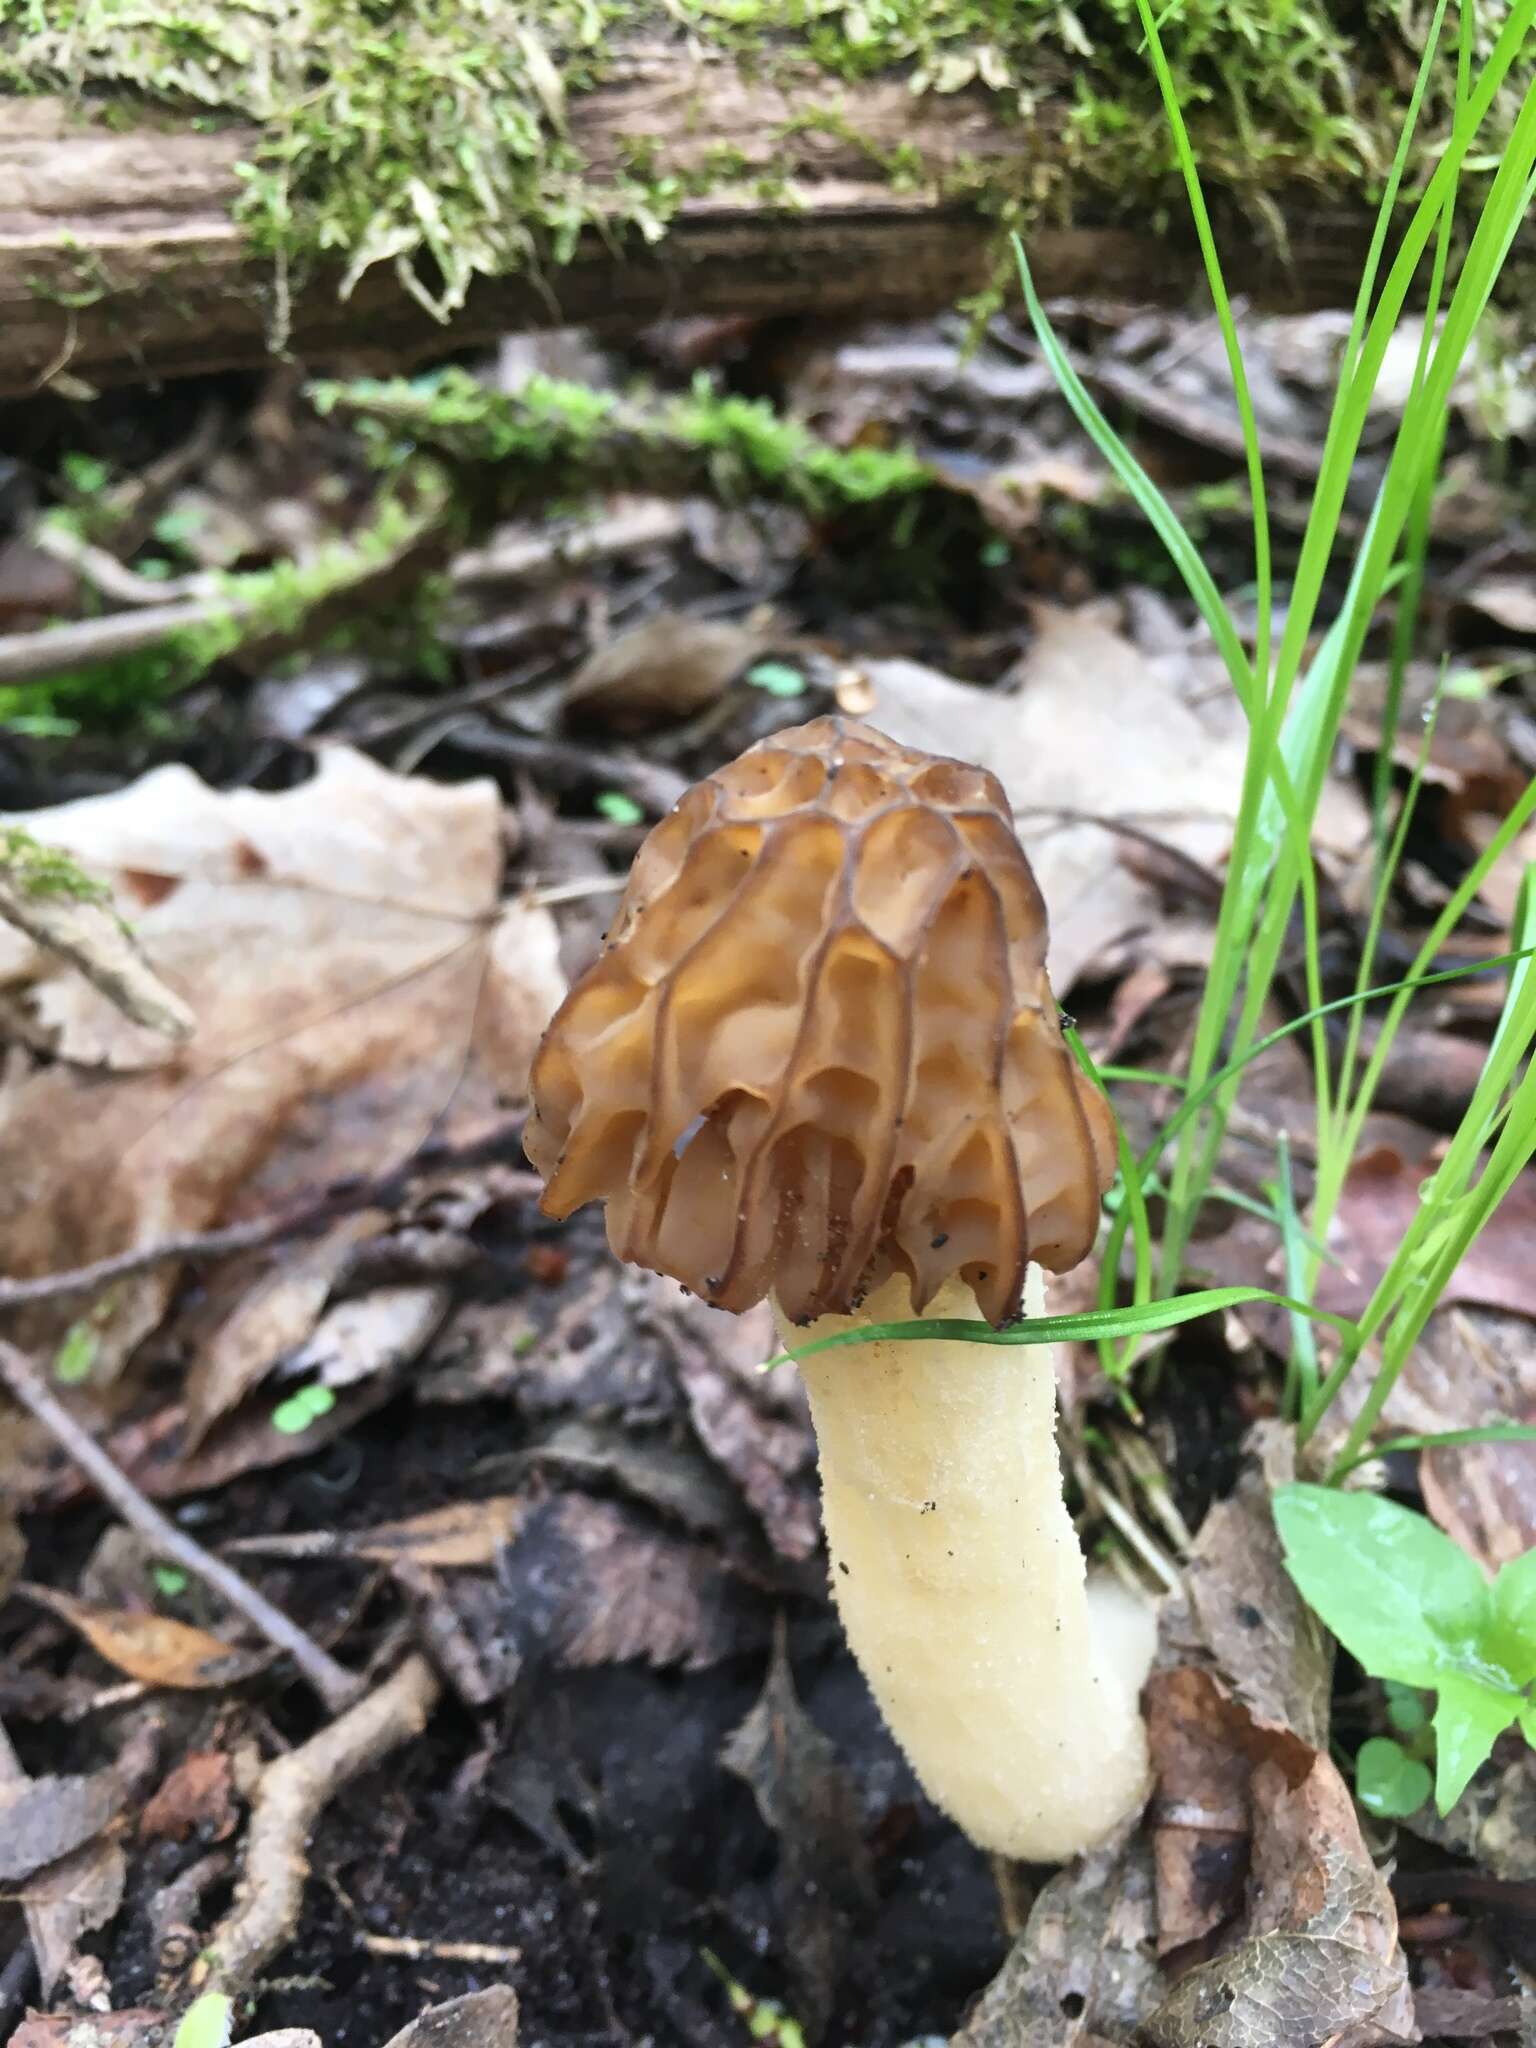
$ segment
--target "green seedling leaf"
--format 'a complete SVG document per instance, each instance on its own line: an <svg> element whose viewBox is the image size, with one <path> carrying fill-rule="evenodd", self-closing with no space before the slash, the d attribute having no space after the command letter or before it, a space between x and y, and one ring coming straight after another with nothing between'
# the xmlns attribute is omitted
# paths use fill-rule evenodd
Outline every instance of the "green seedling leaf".
<svg viewBox="0 0 1536 2048"><path fill-rule="evenodd" d="M747 672L745 680L751 685L775 697L787 699L799 697L805 693L808 686L803 674L787 664L775 661L765 661L757 664Z"/></svg>
<svg viewBox="0 0 1536 2048"><path fill-rule="evenodd" d="M80 1321L71 1325L60 1344L53 1361L53 1373L56 1380L65 1385L78 1385L90 1378L100 1344L96 1333L88 1322Z"/></svg>
<svg viewBox="0 0 1536 2048"><path fill-rule="evenodd" d="M1368 1811L1382 1818L1403 1818L1418 1811L1430 1797L1433 1781L1427 1765L1408 1755L1398 1743L1387 1737L1373 1737L1363 1744L1356 1757L1355 1784L1357 1800Z"/></svg>
<svg viewBox="0 0 1536 2048"><path fill-rule="evenodd" d="M1521 1714L1523 1702L1518 1694L1485 1680L1449 1671L1442 1678L1434 1721L1437 1760L1436 1807L1443 1817L1461 1796L1474 1773L1487 1759L1496 1740Z"/></svg>
<svg viewBox="0 0 1536 2048"><path fill-rule="evenodd" d="M188 1573L179 1566L157 1564L152 1569L152 1577L159 1592L166 1598L177 1598L186 1591L190 1582Z"/></svg>
<svg viewBox="0 0 1536 2048"><path fill-rule="evenodd" d="M74 451L64 455L61 462L61 472L69 487L81 496L95 496L105 488L111 474L107 465L98 458L82 451Z"/></svg>
<svg viewBox="0 0 1536 2048"><path fill-rule="evenodd" d="M282 1434L299 1435L336 1406L336 1396L330 1388L318 1383L300 1390L281 1403L272 1413L272 1425Z"/></svg>
<svg viewBox="0 0 1536 2048"><path fill-rule="evenodd" d="M1487 1629L1493 1615L1489 1591L1476 1564L1426 1518L1375 1496L1295 1483L1275 1491L1274 1511L1288 1572L1305 1599L1332 1632L1372 1675L1416 1687L1435 1688L1465 1661L1468 1639Z"/></svg>
<svg viewBox="0 0 1536 2048"><path fill-rule="evenodd" d="M1416 1736L1428 1727L1430 1719L1429 1709L1422 1694L1417 1690L1393 1680L1386 1680L1383 1685L1386 1696L1388 1720L1396 1733L1405 1736Z"/></svg>
<svg viewBox="0 0 1536 2048"><path fill-rule="evenodd" d="M207 1992L194 2001L180 2021L174 2037L173 2048L228 2048L233 2032L233 2001L225 1993Z"/></svg>
<svg viewBox="0 0 1536 2048"><path fill-rule="evenodd" d="M645 814L643 808L635 799L620 791L603 791L595 798L594 809L610 822L621 825L631 825L643 822Z"/></svg>
<svg viewBox="0 0 1536 2048"><path fill-rule="evenodd" d="M985 543L980 550L980 560L982 565L988 568L1001 568L1007 566L1012 557L1012 551L1008 543L1001 538L993 538Z"/></svg>

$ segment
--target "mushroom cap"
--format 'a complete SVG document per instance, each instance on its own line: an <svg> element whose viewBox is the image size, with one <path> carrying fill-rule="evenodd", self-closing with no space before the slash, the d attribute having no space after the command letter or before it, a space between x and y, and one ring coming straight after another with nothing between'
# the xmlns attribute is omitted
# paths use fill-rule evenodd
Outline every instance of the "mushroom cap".
<svg viewBox="0 0 1536 2048"><path fill-rule="evenodd" d="M858 721L829 716L771 736L691 788L642 843L605 949L555 1014L534 1061L526 1152L547 1183L541 1207L560 1219L591 1200L606 1200L608 1237L618 1258L667 1274L710 1303L739 1312L772 1292L792 1322L852 1309L888 1274L905 1273L916 1313L957 1273L995 1325L1018 1313L1028 1261L1064 1272L1089 1251L1115 1153L1108 1109L1066 1048L1045 970L1047 915L998 779L983 769L904 747Z"/></svg>

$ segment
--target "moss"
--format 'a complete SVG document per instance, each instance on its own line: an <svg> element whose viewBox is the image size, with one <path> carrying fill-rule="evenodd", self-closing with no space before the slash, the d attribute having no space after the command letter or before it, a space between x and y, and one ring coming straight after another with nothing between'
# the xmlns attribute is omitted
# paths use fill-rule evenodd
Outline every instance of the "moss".
<svg viewBox="0 0 1536 2048"><path fill-rule="evenodd" d="M421 303L444 317L460 304L473 278L560 264L588 225L655 239L689 193L742 174L732 149L686 174L668 166L660 149L635 145L618 171L594 179L565 126L568 103L602 82L628 22L675 35L681 64L687 36L793 74L806 94L818 69L834 82L899 70L918 93L981 86L1020 127L1049 118L1056 132L1047 173L1040 152L945 181L1012 225L1065 195L1110 207L1177 195L1161 107L1143 54L1132 0L670 0L644 18L636 0L170 0L0 0L0 84L17 90L86 90L111 118L125 87L202 126L237 121L258 126L239 209L254 243L272 258L276 324L295 274L318 261L340 264L343 292L370 266L388 262ZM1161 15L1178 86L1203 162L1258 208L1287 176L1377 178L1391 153L1412 39L1393 0L1178 0ZM897 184L922 175L913 151L870 151ZM1431 159L1445 108L1431 97L1423 156ZM797 167L789 150L769 182L777 191ZM83 275L71 287L90 294L101 280Z"/></svg>
<svg viewBox="0 0 1536 2048"><path fill-rule="evenodd" d="M40 843L25 829L9 826L0 829L0 871L8 883L23 896L35 899L65 899L96 904L111 901L111 888L88 875L69 854L60 849Z"/></svg>
<svg viewBox="0 0 1536 2048"><path fill-rule="evenodd" d="M310 389L320 411L343 410L359 420L382 467L398 466L428 446L461 463L491 467L504 508L527 489L543 503L562 493L649 480L653 488L705 487L727 503L768 496L821 518L850 507L909 496L935 488L933 471L907 450L838 449L762 401L717 395L702 378L687 397L637 403L569 381L534 376L513 395L497 393L458 368L419 378L319 383Z"/></svg>

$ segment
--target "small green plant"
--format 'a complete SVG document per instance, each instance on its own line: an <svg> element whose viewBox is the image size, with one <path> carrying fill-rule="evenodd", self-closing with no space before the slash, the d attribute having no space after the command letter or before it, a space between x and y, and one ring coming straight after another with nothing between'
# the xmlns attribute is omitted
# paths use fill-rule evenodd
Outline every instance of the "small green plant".
<svg viewBox="0 0 1536 2048"><path fill-rule="evenodd" d="M318 1381L304 1387L285 1399L271 1413L271 1423L275 1429L284 1435L301 1435L336 1407L335 1391Z"/></svg>
<svg viewBox="0 0 1536 2048"><path fill-rule="evenodd" d="M1276 1491L1274 1509L1288 1571L1310 1606L1371 1676L1437 1694L1433 1720L1436 1807L1446 1815L1505 1729L1518 1725L1528 1740L1536 1740L1536 1549L1502 1567L1490 1585L1473 1559L1422 1515L1371 1494L1295 1483ZM1400 1765L1391 1777L1379 1750L1367 1765L1370 1781L1400 1799L1411 1795L1415 1778ZM1399 1744L1391 1744L1406 1765L1414 1761Z"/></svg>

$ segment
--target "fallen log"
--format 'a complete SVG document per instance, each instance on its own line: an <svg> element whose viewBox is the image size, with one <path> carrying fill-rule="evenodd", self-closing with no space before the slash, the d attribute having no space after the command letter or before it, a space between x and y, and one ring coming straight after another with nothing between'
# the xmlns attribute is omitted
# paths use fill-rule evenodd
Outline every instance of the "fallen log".
<svg viewBox="0 0 1536 2048"><path fill-rule="evenodd" d="M1059 66L1022 119L1019 89L913 90L909 67L836 81L801 53L764 65L682 32L674 24L605 52L597 80L555 108L559 139L582 159L587 192L622 191L643 137L651 175L674 192L655 239L585 228L567 261L530 263L514 275L473 275L449 321L435 317L395 262L375 261L343 296L340 258L288 262L254 246L240 203L268 130L104 89L11 97L0 110L0 394L215 370L261 363L275 340L312 367L367 371L548 323L628 325L694 314L904 314L941 307L984 283L1000 252L999 218L1022 220L1044 290L1163 304L1203 290L1198 252L1177 187L1116 197L1115 143L1088 157L1073 121L1073 73ZM1277 181L1260 195L1213 186L1232 288L1261 305L1296 307L1350 302L1370 229L1368 204L1340 171L1308 164L1301 148L1269 153Z"/></svg>

